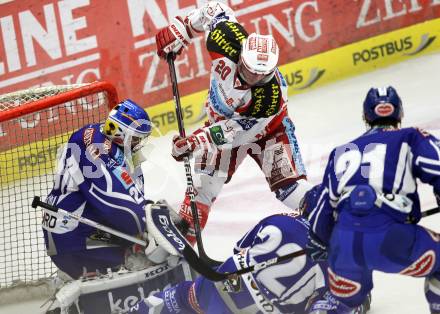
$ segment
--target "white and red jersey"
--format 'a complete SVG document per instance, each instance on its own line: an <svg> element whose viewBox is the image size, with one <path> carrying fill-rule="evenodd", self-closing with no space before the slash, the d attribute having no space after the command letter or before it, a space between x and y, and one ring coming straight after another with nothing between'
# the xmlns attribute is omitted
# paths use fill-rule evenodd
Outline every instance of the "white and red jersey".
<svg viewBox="0 0 440 314"><path fill-rule="evenodd" d="M204 31L208 32L206 45L212 60L209 93L205 105L210 125L204 128L205 132L210 135L213 143L217 145L230 144L234 147L260 140L277 128L282 122L283 118L287 116L287 85L281 73L276 69L275 74L270 81L260 86L248 86L237 76L237 65L240 55L242 42L247 38L248 34L245 30L237 21L232 10L224 4L213 2L209 2L202 7L194 10L187 17L193 30L199 32Z"/></svg>
<svg viewBox="0 0 440 314"><path fill-rule="evenodd" d="M228 6L212 0L200 8L194 10L184 19L192 36L196 32L206 32L206 46L212 60L209 92L205 105L209 123L204 127L194 132L193 136L197 137L199 144L192 152L192 156L195 160L195 172L198 176L196 202L199 209L203 208L200 215L203 229L206 222L210 207L216 198L224 184L228 182L241 162L248 156L254 159L263 172L270 187L278 199L292 209L297 208L304 194L311 186L306 180L306 172L302 160L298 142L295 135L295 126L288 116L287 109L288 94L286 82L277 68L259 85L249 86L238 76L238 64L242 65L241 55L243 42L249 45L244 48L255 51L257 60L278 52L276 44L272 39L262 36L254 41L246 40L249 36L245 29L237 21L232 10ZM182 205L180 212L183 217L191 223L189 201ZM209 145L208 141L215 145Z"/></svg>

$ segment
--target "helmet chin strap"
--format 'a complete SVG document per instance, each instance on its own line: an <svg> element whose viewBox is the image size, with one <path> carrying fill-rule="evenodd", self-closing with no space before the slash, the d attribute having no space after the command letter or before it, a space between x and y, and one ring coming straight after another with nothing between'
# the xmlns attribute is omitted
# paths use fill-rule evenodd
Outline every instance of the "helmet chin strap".
<svg viewBox="0 0 440 314"><path fill-rule="evenodd" d="M140 167L141 163L146 160L146 159L142 151L141 151L145 144L144 142L146 138L142 139L136 146L132 147L131 142L133 135L131 134L127 134L124 138L124 144L123 151L125 159L129 169L128 169L131 174L135 173L138 167Z"/></svg>
<svg viewBox="0 0 440 314"><path fill-rule="evenodd" d="M273 73L267 75L264 79L260 80L259 82L254 85L256 86L260 86L265 84L271 81L275 74L275 71L271 72Z"/></svg>
<svg viewBox="0 0 440 314"><path fill-rule="evenodd" d="M134 166L132 160L132 152L130 143L131 137L132 136L126 133L124 137L123 143L122 145L116 144L123 152L126 164L127 164L129 172L132 173L134 169Z"/></svg>

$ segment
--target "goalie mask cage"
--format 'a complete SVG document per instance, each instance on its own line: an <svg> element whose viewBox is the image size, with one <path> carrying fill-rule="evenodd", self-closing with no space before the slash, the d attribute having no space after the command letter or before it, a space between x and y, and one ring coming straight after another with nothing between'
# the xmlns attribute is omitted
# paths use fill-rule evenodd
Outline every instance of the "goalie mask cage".
<svg viewBox="0 0 440 314"><path fill-rule="evenodd" d="M31 203L34 196L41 196L44 200L53 185L57 158L62 144L66 143L73 131L91 123L104 122L109 110L118 102L116 91L112 85L106 82L96 82L88 84L49 86L24 90L0 96L0 292L15 286L35 284L54 274L56 268L46 254L43 234L41 225L42 215L41 209L32 209Z"/></svg>

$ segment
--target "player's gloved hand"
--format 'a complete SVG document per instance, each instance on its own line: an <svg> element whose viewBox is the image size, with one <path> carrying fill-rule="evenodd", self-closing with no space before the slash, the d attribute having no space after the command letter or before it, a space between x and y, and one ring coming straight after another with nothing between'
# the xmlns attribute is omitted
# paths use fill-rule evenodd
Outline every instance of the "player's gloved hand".
<svg viewBox="0 0 440 314"><path fill-rule="evenodd" d="M180 54L183 48L189 45L193 36L188 22L187 20L184 21L180 16L176 16L173 21L169 26L162 29L156 34L156 39L157 53L161 58L165 58L170 53Z"/></svg>
<svg viewBox="0 0 440 314"><path fill-rule="evenodd" d="M438 206L440 206L440 192L434 192L434 193Z"/></svg>
<svg viewBox="0 0 440 314"><path fill-rule="evenodd" d="M306 245L305 249L307 256L313 260L313 261L318 262L327 260L328 256L328 252L327 247L312 231L310 231L308 237L308 242Z"/></svg>
<svg viewBox="0 0 440 314"><path fill-rule="evenodd" d="M209 136L205 132L203 129L197 129L194 133L187 137L182 137L176 134L173 138L172 150L172 154L173 158L177 161L182 161L184 156L193 152L199 149L204 149L209 151L211 145L211 141Z"/></svg>
<svg viewBox="0 0 440 314"><path fill-rule="evenodd" d="M321 186L319 183L318 185L316 185L311 189L305 193L299 204L299 206L298 210L301 215L307 219L308 216L314 208L316 206L318 193Z"/></svg>

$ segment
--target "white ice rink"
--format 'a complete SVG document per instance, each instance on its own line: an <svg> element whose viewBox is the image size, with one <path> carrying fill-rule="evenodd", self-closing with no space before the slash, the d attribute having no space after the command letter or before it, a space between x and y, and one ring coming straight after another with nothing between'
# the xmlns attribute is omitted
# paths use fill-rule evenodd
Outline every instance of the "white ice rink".
<svg viewBox="0 0 440 314"><path fill-rule="evenodd" d="M397 89L403 101L405 113L403 126L419 126L431 131L440 137L440 54L433 54L404 62L393 66L306 92L290 98L289 113L296 126L296 132L309 175L309 180L316 184L320 181L328 154L333 147L355 138L365 130L361 115L362 102L368 89L373 86L392 85ZM223 259L230 255L234 243L251 227L264 217L274 213L288 210L271 193L260 170L251 158L247 158L238 169L230 183L225 186L213 207L206 228L203 233L205 249L212 258ZM147 195L151 199L165 198L175 206L181 201L185 188L185 182L183 164L177 163L170 157L170 143L173 133L169 133L165 137L152 139L149 145L149 159L144 165ZM376 273L374 277L375 286L372 292L373 299L371 313L413 314L429 313L423 291L423 280ZM25 305L0 307L0 314L25 313L38 313L39 301ZM429 187L420 186L422 205L425 210L436 206ZM423 219L422 224L440 232L440 214Z"/></svg>

